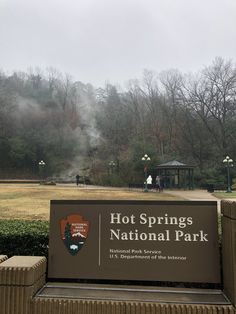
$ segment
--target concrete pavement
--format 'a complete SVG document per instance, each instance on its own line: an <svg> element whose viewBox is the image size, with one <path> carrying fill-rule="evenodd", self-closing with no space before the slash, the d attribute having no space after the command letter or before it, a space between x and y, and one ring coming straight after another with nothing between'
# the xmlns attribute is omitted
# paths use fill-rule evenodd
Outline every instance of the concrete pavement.
<svg viewBox="0 0 236 314"><path fill-rule="evenodd" d="M195 189L197 190L167 190L162 193L166 193L188 200L192 200L196 201L197 200L208 201L210 200L217 201L217 208L219 215L221 212L221 205L220 207L221 200L205 190L201 190ZM227 200L234 201L236 201L236 199L230 199L230 195L229 193L229 198L227 198Z"/></svg>
<svg viewBox="0 0 236 314"><path fill-rule="evenodd" d="M220 200L213 195L205 190L165 190L164 193L170 194L188 200L213 200L217 201Z"/></svg>

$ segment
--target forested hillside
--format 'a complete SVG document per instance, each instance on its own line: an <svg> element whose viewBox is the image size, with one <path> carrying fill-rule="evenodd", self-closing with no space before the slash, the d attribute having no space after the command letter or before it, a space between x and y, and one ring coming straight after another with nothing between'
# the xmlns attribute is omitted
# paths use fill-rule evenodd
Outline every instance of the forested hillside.
<svg viewBox="0 0 236 314"><path fill-rule="evenodd" d="M236 159L236 65L232 62L218 58L198 73L185 75L176 70L171 70L157 74L145 70L141 80L131 80L124 89L108 84L103 88L95 89L92 85L73 80L69 75L64 75L53 69L36 69L26 72L5 73L0 71L0 178L37 178L39 174L38 164L40 160L45 160L45 175L49 177L73 177L78 173L89 178L93 183L108 184L123 184L143 181L143 167L141 158L146 152L151 158L150 167L154 168L157 164L174 159L196 166L196 180L199 184L213 180L223 182L225 174L222 161L226 155ZM114 161L113 168L109 167L110 161Z"/></svg>

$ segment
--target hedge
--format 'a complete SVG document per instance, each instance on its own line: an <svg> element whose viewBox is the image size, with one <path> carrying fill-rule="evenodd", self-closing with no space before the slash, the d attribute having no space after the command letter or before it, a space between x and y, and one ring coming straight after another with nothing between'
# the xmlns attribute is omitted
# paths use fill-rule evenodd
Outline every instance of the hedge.
<svg viewBox="0 0 236 314"><path fill-rule="evenodd" d="M37 256L48 256L49 229L49 222L36 220L32 221L24 220L0 220L0 255L6 255L10 257L14 255L21 255L26 256L30 255Z"/></svg>

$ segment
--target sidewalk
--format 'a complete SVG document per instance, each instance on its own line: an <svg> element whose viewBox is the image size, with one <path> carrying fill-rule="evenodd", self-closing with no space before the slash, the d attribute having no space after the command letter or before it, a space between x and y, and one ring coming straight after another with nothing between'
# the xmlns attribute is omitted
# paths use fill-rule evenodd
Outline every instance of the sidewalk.
<svg viewBox="0 0 236 314"><path fill-rule="evenodd" d="M217 201L217 208L219 215L221 212L221 208L220 204L221 200L205 190L167 190L163 192L166 193L188 200L192 200L196 201L197 200L208 201L212 200L213 201ZM236 199L230 199L230 197L226 200L235 201L236 201Z"/></svg>
<svg viewBox="0 0 236 314"><path fill-rule="evenodd" d="M214 196L210 193L205 190L166 190L163 192L169 194L183 198L187 200L209 200L218 201L219 199Z"/></svg>

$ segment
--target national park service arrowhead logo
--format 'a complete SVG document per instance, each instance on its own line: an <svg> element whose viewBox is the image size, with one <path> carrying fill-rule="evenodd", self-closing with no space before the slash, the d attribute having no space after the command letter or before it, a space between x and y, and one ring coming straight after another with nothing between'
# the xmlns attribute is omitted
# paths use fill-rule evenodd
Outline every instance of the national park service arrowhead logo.
<svg viewBox="0 0 236 314"><path fill-rule="evenodd" d="M76 255L80 250L83 246L85 242L88 235L89 227L89 221L84 220L83 216L77 215L70 215L60 221L61 237L67 249L72 256Z"/></svg>

